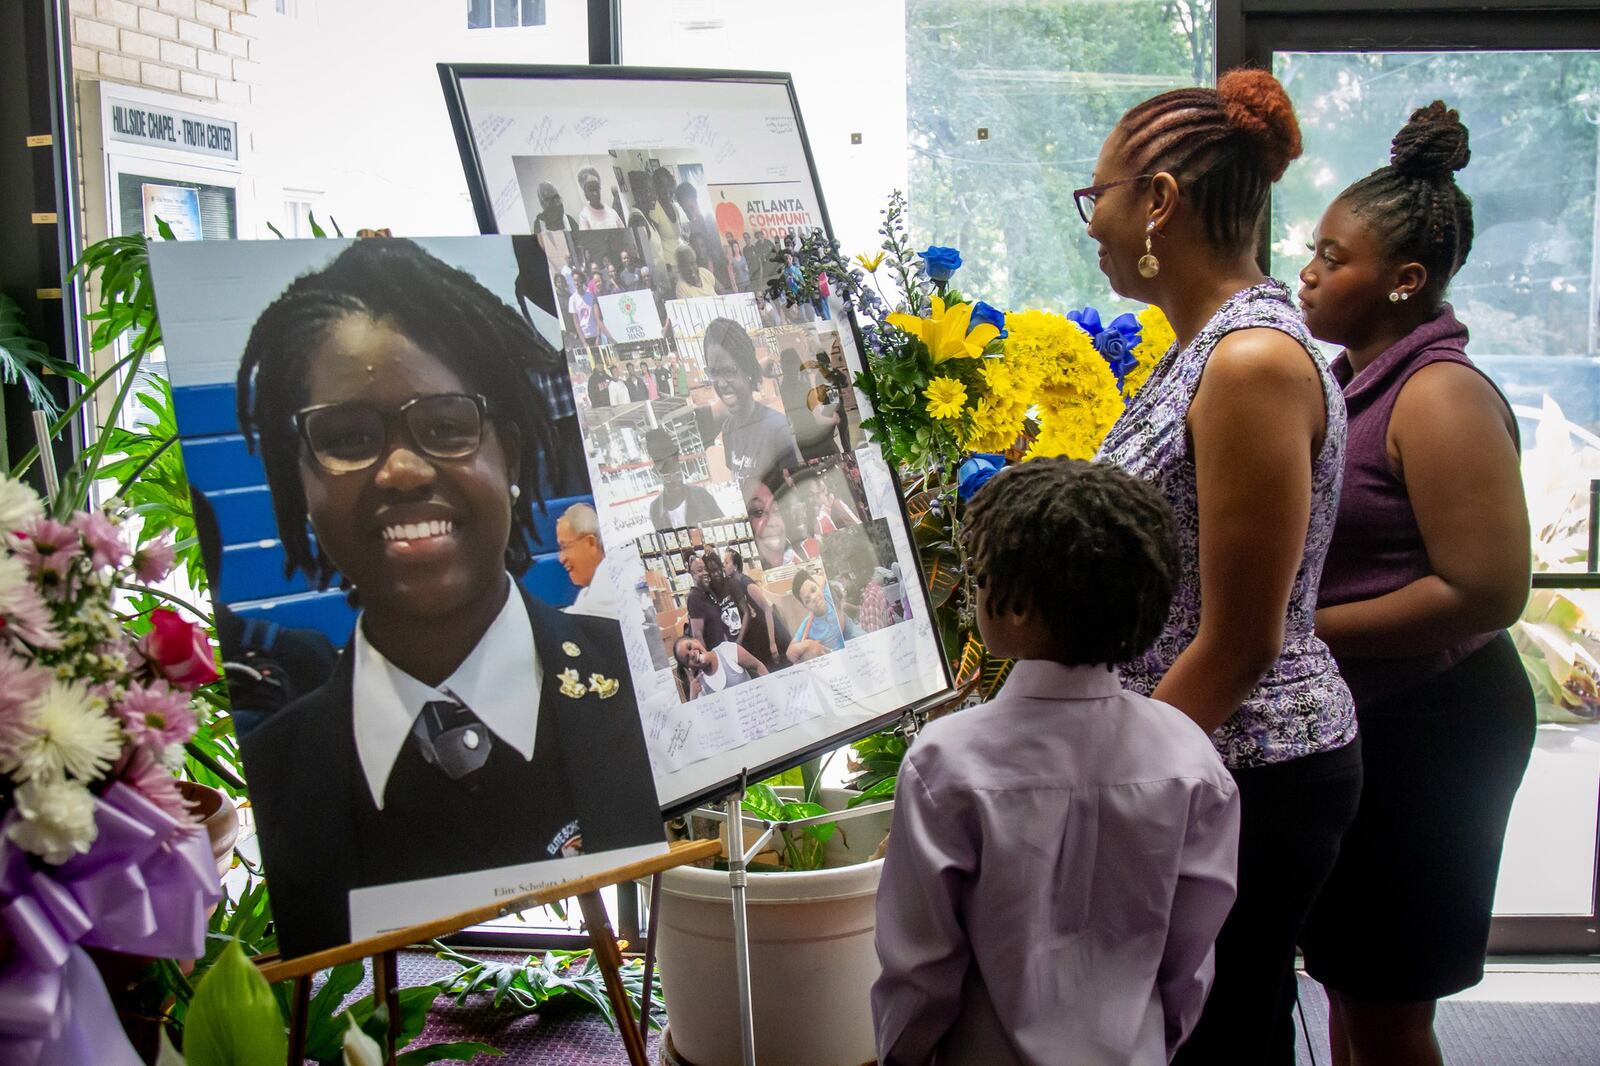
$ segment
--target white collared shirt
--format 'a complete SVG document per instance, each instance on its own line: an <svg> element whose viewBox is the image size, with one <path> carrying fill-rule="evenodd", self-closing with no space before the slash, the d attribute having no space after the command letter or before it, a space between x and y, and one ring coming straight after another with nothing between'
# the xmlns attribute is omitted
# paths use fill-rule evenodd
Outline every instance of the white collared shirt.
<svg viewBox="0 0 1600 1066"><path fill-rule="evenodd" d="M531 622L514 578L508 582L505 604L482 638L456 670L438 688L422 683L389 661L369 643L358 620L353 653L352 716L357 755L376 807L381 810L390 772L426 702L453 699L466 705L496 737L527 759L533 758L543 674L535 647Z"/></svg>
<svg viewBox="0 0 1600 1066"><path fill-rule="evenodd" d="M616 573L617 565L608 553L602 559L591 577L590 583L580 589L573 604L565 609L565 613L601 617L620 620L623 604L620 591L621 575Z"/></svg>

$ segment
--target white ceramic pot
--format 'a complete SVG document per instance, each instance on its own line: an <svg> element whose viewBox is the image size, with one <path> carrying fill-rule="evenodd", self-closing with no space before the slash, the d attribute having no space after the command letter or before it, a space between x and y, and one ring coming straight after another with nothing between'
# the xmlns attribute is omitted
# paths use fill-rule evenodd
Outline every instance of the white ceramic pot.
<svg viewBox="0 0 1600 1066"><path fill-rule="evenodd" d="M882 859L866 860L888 830L888 814L882 813L844 822L828 846L830 863L848 863L817 871L750 873L746 893L757 1062L764 1066L859 1066L876 1060L868 992L880 971L873 945L875 896L882 869ZM740 1033L729 884L726 872L684 866L664 873L656 925L657 951L672 1047L681 1061L698 1066L741 1066ZM822 803L839 810L853 793L825 788Z"/></svg>

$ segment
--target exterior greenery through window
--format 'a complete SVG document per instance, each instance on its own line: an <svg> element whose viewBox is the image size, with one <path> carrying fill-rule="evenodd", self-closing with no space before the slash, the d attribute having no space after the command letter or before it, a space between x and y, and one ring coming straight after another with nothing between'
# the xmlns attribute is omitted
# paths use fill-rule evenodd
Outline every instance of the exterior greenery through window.
<svg viewBox="0 0 1600 1066"><path fill-rule="evenodd" d="M967 264L963 287L1003 307L1038 306L1063 310L1091 303L1111 313L1132 308L1115 306L1072 202L1072 190L1088 184L1102 140L1124 110L1163 89L1214 82L1213 0L906 0L909 188L914 241L959 247Z"/></svg>

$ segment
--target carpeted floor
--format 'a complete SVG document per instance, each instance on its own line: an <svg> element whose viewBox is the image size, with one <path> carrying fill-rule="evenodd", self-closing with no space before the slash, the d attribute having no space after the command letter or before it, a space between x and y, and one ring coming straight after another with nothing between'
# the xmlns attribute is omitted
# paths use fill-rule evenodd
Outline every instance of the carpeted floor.
<svg viewBox="0 0 1600 1066"><path fill-rule="evenodd" d="M1498 970L1487 974L1483 985L1440 1003L1435 1028L1449 1066L1597 1066L1600 1062L1600 973L1590 964L1578 972L1561 972L1544 965L1512 972ZM1297 1037L1297 1062L1302 1066L1328 1066L1332 1061L1327 1039L1327 998L1319 985L1302 973L1299 977L1300 998L1313 1046L1309 1055L1302 1035Z"/></svg>
<svg viewBox="0 0 1600 1066"><path fill-rule="evenodd" d="M1478 988L1441 1003L1436 1027L1449 1066L1597 1066L1600 1062L1600 967L1590 964L1565 969L1545 963L1511 970L1496 968ZM477 1057L471 1066L625 1066L627 1060L618 1037L594 1011L574 1008L551 1009L532 1015L490 1008L485 997L460 1008L441 998L418 1045L460 1040L480 1040L502 1049L505 1058ZM1299 1066L1331 1066L1326 1034L1327 1000L1318 984L1301 974L1300 995L1313 1045L1309 1054L1302 1037L1296 1039ZM424 952L402 953L399 966L401 986L423 984L450 973L453 967ZM651 1062L656 1062L657 1040L650 1039ZM364 984L354 995L368 995L371 986Z"/></svg>
<svg viewBox="0 0 1600 1066"><path fill-rule="evenodd" d="M472 1066L627 1066L628 1060L619 1036L596 1011L579 1004L527 1014L515 1010L492 1008L487 996L475 996L460 1008L449 998L439 998L421 1036L409 1048L473 1039L496 1047L506 1054L503 1058L481 1055L472 1059ZM425 952L401 952L398 961L399 984L401 988L425 984L455 972L458 968ZM527 952L470 951L476 957L519 961ZM370 977L351 994L351 1001L371 994ZM652 1034L648 1043L651 1062L657 1061L657 1036ZM659 985L654 992L659 1003Z"/></svg>

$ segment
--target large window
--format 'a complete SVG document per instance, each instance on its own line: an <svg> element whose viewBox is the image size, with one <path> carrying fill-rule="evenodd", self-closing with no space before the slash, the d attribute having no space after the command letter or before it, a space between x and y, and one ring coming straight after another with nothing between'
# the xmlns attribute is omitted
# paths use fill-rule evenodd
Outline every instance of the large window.
<svg viewBox="0 0 1600 1066"><path fill-rule="evenodd" d="M1114 302L1070 198L1073 190L1088 184L1101 143L1121 114L1138 101L1163 90L1214 81L1212 2L1201 0L907 0L907 126L912 224L918 238L961 248L964 260L962 286L999 306L1064 308L1090 303L1105 308Z"/></svg>

